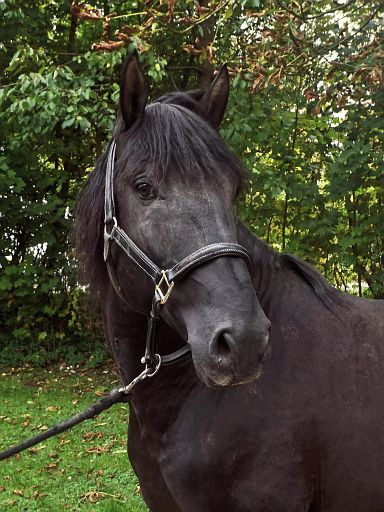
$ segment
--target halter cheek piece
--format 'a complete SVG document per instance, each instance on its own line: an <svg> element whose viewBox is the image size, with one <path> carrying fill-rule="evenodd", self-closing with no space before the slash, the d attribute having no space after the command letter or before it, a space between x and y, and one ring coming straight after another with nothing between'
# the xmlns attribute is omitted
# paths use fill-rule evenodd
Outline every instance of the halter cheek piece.
<svg viewBox="0 0 384 512"><path fill-rule="evenodd" d="M119 227L116 218L113 187L115 154L116 150L116 142L112 140L109 150L107 162L105 189L104 249L104 257L111 282L117 294L123 302L125 302L110 256L110 246L113 241L119 246L124 253L150 277L154 284L154 295L152 301L152 306L148 320L145 354L142 361L149 368L154 368L152 376L160 366L176 362L190 351L190 346L186 345L173 353L163 356L156 353L156 334L161 310L171 294L175 284L179 279L199 265L222 256L240 257L251 263L248 254L242 246L234 243L219 243L211 244L199 249L186 257L169 269L164 270L159 268L132 240L123 229Z"/></svg>

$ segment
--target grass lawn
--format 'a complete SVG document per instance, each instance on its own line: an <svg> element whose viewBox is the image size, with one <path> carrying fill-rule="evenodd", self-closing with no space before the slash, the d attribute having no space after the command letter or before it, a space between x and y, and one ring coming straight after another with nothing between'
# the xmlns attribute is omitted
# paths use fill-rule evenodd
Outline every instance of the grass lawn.
<svg viewBox="0 0 384 512"><path fill-rule="evenodd" d="M90 420L59 436L51 439L6 461L0 462L0 510L38 512L67 510L71 511L142 512L148 511L141 498L137 482L126 455L127 408L126 404L117 404L94 420ZM117 379L112 369L83 370L62 367L46 370L21 369L0 372L0 450L29 437L84 408L106 392L116 386Z"/></svg>

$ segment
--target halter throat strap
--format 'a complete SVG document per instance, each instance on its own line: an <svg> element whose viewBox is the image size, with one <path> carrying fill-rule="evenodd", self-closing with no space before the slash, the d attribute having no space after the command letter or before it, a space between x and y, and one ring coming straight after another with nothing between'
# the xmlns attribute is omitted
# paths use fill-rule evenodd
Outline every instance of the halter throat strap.
<svg viewBox="0 0 384 512"><path fill-rule="evenodd" d="M250 259L246 250L241 246L235 243L214 243L201 248L186 257L169 269L162 269L144 253L118 224L116 217L113 186L114 174L114 165L116 150L116 141L112 140L109 149L107 160L105 187L104 247L104 257L111 283L120 299L126 303L110 257L110 249L113 241L121 249L126 256L146 273L154 284L154 293L151 310L148 319L145 355L141 361L149 367L155 367L159 364L171 364L179 360L190 352L190 347L187 345L167 356L159 356L156 352L156 334L161 311L171 294L175 283L194 268L214 259L225 256L243 258L250 266Z"/></svg>

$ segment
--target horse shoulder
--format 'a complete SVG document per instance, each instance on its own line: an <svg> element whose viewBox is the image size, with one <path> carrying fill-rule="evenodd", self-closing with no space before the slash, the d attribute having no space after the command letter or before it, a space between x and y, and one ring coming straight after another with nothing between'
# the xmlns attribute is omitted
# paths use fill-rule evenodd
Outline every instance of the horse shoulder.
<svg viewBox="0 0 384 512"><path fill-rule="evenodd" d="M131 464L138 478L141 492L145 501L151 512L181 512L181 511L171 494L167 485L165 482L157 459L156 452L151 445L150 441L141 430L133 407L130 407L128 438L128 453Z"/></svg>

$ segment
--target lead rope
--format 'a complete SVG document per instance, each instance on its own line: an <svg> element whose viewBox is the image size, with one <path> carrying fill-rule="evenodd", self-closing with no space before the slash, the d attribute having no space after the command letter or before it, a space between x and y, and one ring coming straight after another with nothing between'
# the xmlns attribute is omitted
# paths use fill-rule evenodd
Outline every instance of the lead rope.
<svg viewBox="0 0 384 512"><path fill-rule="evenodd" d="M0 461L5 460L49 438L57 435L89 419L92 419L115 404L127 401L127 397L134 387L140 382L148 378L154 377L159 370L162 362L160 357L157 353L155 357L157 360L155 367L146 367L143 371L126 386L113 389L110 393L93 404L84 411L73 416L37 435L23 442L9 448L0 453Z"/></svg>

